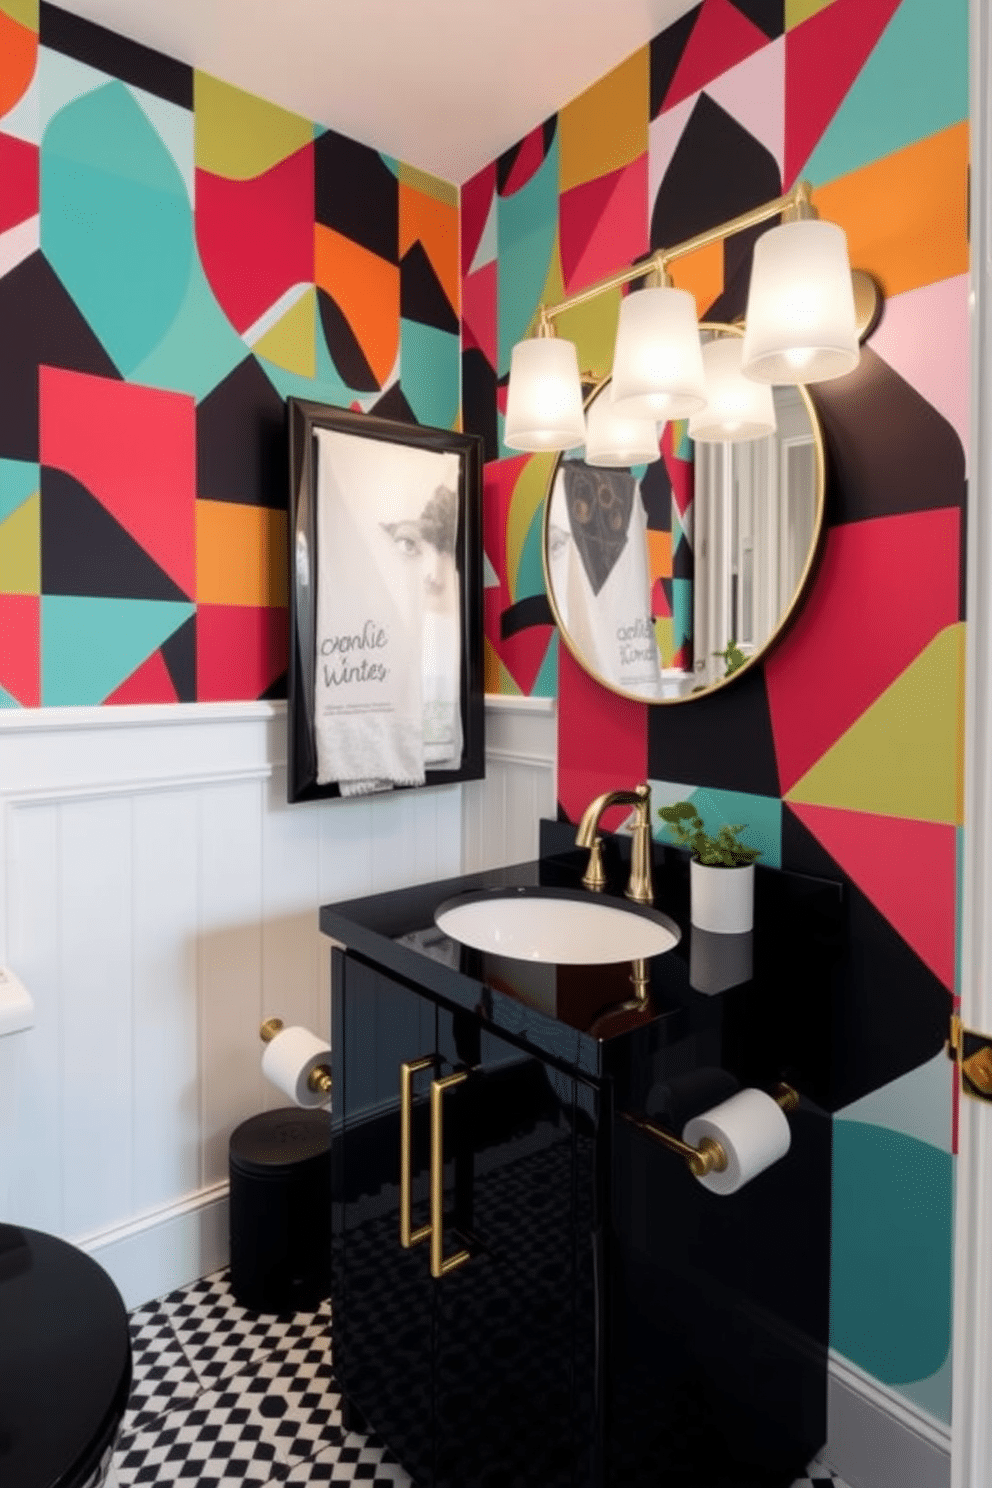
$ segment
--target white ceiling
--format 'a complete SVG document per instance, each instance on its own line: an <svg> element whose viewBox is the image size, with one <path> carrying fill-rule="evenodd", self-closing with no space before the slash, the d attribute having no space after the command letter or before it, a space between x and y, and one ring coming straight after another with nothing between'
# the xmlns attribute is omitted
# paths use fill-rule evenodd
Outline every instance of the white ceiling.
<svg viewBox="0 0 992 1488"><path fill-rule="evenodd" d="M693 6L699 0L276 0L57 0L65 8L447 180L460 183Z"/></svg>

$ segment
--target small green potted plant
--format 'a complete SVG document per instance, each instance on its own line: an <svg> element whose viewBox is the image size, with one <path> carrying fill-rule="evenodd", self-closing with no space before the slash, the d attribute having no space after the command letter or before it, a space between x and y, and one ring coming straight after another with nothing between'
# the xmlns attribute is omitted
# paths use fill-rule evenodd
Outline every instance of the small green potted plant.
<svg viewBox="0 0 992 1488"><path fill-rule="evenodd" d="M704 823L695 806L688 800L659 808L659 816L670 828L676 844L690 850L690 919L697 928L723 933L743 933L753 928L754 863L761 851L740 843L739 836L746 828L744 824L721 826L715 836L706 832Z"/></svg>

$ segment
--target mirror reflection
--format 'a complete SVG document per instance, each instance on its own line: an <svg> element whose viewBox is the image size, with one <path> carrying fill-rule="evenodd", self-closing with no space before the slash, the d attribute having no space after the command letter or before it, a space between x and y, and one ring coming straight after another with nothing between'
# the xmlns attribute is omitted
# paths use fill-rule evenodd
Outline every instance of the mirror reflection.
<svg viewBox="0 0 992 1488"><path fill-rule="evenodd" d="M545 511L545 569L549 599L563 639L581 665L606 687L644 701L681 703L725 684L767 652L795 610L810 574L823 519L824 465L820 427L805 387L776 386L773 391L775 433L756 437L749 431L724 440L710 416L692 439L694 421L669 424L660 429L660 459L649 459L643 440L630 442L625 431L614 457L588 448L561 455L553 468ZM608 379L595 388L587 402L588 425L597 429L611 393ZM706 326L711 342L742 335L739 328Z"/></svg>

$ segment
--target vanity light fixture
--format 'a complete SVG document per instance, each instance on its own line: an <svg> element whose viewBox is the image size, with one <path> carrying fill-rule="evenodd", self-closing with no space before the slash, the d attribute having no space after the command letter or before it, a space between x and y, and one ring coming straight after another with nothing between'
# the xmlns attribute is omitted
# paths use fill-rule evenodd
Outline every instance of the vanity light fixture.
<svg viewBox="0 0 992 1488"><path fill-rule="evenodd" d="M624 468L652 463L660 458L661 451L658 425L655 418L630 416L612 402L608 389L594 397L587 407L585 441L585 463L590 466Z"/></svg>
<svg viewBox="0 0 992 1488"><path fill-rule="evenodd" d="M706 406L688 418L688 434L690 439L701 442L741 441L762 438L775 433L776 423L772 384L756 382L745 377L741 371L743 342L739 335L718 336L704 343L702 352L708 395Z"/></svg>
<svg viewBox="0 0 992 1488"><path fill-rule="evenodd" d="M504 442L510 448L526 450L566 450L584 442L576 409L581 410L581 388L574 344L554 337L553 319L564 312L646 276L649 284L624 296L617 333L611 393L615 408L662 421L699 412L707 401L694 297L673 287L667 267L675 260L781 215L783 222L759 238L754 252L742 362L742 374L759 382L805 384L843 375L858 365L859 347L851 275L843 229L817 218L808 181L800 181L787 193L617 273L553 305L540 307L537 335L516 344L511 360Z"/></svg>

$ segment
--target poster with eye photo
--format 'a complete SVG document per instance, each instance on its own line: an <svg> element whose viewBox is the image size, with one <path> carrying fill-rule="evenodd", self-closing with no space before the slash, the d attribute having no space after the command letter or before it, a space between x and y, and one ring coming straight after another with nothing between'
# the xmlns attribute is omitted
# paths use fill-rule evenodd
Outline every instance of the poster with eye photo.
<svg viewBox="0 0 992 1488"><path fill-rule="evenodd" d="M477 437L397 423L290 399L292 598L293 655L290 666L290 799L364 795L482 776L481 451Z"/></svg>

